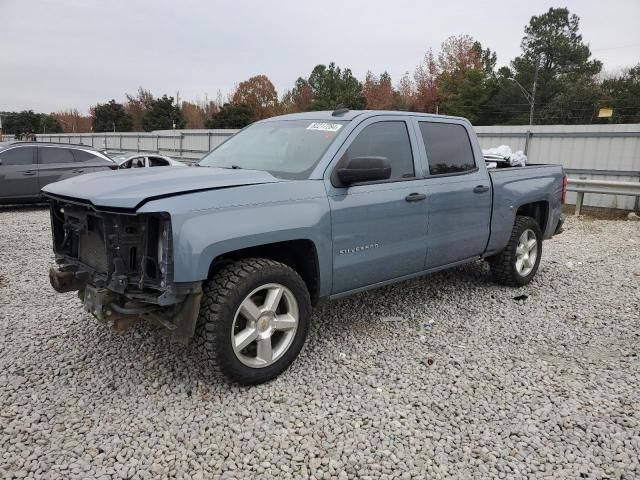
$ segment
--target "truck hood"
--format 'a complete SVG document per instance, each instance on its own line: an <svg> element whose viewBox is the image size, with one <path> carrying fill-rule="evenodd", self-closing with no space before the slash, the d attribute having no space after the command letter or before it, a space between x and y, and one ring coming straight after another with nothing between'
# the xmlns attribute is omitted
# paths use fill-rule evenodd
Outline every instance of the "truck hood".
<svg viewBox="0 0 640 480"><path fill-rule="evenodd" d="M125 209L137 209L149 200L195 192L217 189L277 182L282 181L263 171L201 167L182 168L164 167L118 170L81 175L45 186L42 190L44 194L89 202L97 207Z"/></svg>

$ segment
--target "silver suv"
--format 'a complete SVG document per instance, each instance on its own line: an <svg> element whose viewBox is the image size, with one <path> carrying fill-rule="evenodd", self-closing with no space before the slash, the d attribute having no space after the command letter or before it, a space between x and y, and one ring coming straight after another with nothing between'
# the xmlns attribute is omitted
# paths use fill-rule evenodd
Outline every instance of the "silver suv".
<svg viewBox="0 0 640 480"><path fill-rule="evenodd" d="M79 145L65 145L45 143L23 142L17 142L4 145L0 147L0 203L16 203L37 202L42 199L40 191L45 185L80 174L111 169L117 169L117 164L106 155L90 147Z"/></svg>

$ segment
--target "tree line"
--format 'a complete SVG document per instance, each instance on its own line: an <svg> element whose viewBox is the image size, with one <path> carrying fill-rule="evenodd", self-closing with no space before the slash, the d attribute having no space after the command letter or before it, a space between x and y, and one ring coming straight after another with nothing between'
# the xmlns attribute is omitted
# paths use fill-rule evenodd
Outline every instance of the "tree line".
<svg viewBox="0 0 640 480"><path fill-rule="evenodd" d="M291 88L279 96L274 85L266 75L257 75L239 83L224 101L220 92L215 100L181 101L171 96L154 97L151 92L140 87L135 94L126 94L126 102L120 103L113 100L91 107L89 115L80 115L77 109L45 115L30 111L2 113L5 133L36 132L72 132L145 131L190 128L241 128L254 121L281 114L320 110L331 110L340 104L352 109L404 110L462 116L477 125L628 123L640 123L640 63L613 75L603 76L601 62L593 57L579 30L579 17L565 8L551 8L546 12L530 19L521 42L521 53L506 66L496 68L497 54L468 35L452 36L445 40L438 51L428 50L413 72L407 71L395 84L387 71L377 74L369 71L361 82L350 70L331 63L318 65L305 77L299 77Z"/></svg>

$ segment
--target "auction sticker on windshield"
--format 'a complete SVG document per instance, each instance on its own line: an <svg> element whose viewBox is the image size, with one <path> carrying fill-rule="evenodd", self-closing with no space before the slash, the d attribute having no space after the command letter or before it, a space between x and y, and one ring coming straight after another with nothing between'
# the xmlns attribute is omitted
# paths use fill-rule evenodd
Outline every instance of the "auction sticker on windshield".
<svg viewBox="0 0 640 480"><path fill-rule="evenodd" d="M329 123L317 122L312 122L307 128L307 130L314 130L332 132L336 132L344 125L340 124Z"/></svg>

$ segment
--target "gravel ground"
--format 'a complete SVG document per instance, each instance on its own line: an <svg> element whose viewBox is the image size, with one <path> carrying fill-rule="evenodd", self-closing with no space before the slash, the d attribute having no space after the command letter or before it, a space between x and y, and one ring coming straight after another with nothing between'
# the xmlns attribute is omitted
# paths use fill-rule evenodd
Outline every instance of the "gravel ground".
<svg viewBox="0 0 640 480"><path fill-rule="evenodd" d="M321 306L314 315L312 331L299 359L284 375L267 385L245 388L226 384L208 370L196 348L169 344L157 331L145 326L117 335L84 314L74 294L56 295L48 284L47 269L52 262L48 214L43 208L0 209L0 475L9 478L239 478L640 478L640 222L569 220L567 232L546 243L540 272L531 286L515 290L491 285L485 264L479 263Z"/></svg>

